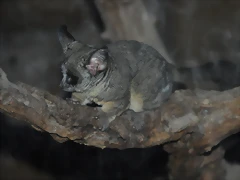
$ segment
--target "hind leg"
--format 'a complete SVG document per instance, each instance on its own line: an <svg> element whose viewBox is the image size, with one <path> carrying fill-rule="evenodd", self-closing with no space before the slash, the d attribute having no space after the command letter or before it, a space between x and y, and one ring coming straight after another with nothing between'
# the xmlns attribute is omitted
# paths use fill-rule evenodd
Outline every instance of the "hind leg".
<svg viewBox="0 0 240 180"><path fill-rule="evenodd" d="M172 73L167 64L152 62L148 62L148 63L144 65L144 66L134 78L131 85L131 95L130 108L128 109L131 109L136 112L139 112L156 108L162 105L163 102L171 95L172 91L172 84L173 82L172 77Z"/></svg>

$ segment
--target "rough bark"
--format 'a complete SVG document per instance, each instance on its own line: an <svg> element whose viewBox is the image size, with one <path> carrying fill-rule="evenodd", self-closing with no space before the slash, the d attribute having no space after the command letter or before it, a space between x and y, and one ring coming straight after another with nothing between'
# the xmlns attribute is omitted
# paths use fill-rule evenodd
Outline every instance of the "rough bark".
<svg viewBox="0 0 240 180"><path fill-rule="evenodd" d="M169 166L170 179L200 179L209 180L222 178L223 169L220 163L223 153L221 149L216 150L207 155L202 153L209 151L222 140L234 133L239 132L240 126L240 87L222 92L216 91L188 90L175 92L167 102L160 108L153 111L141 113L136 113L129 111L116 119L105 132L98 129L99 123L97 119L98 115L98 109L84 106L74 105L44 91L22 83L14 84L8 81L3 71L0 72L0 111L19 120L24 120L31 124L36 130L48 132L58 143L70 140L83 144L104 148L114 148L123 149L137 147L141 148L164 144L165 150L170 153ZM239 32L237 26L238 21L233 18L235 11L239 5L236 0L227 4L223 2L212 3L207 7L204 1L195 2L181 1L169 2L167 10L165 31L169 32L160 37L156 24L158 20L156 14L154 15L147 8L145 2L149 4L150 0L95 0L106 28L103 37L113 41L124 39L133 39L144 42L155 47L169 62L173 62L167 53L161 37L167 42L172 56L179 65L184 65L195 66L210 60L214 62L222 58L238 61L239 50L238 46ZM84 1L74 1L74 6L70 3L60 3L56 1L47 3L25 3L23 8L23 3L10 2L5 0L2 7L12 6L12 13L7 13L6 8L1 8L1 14L8 14L2 24L2 32L26 31L26 26L33 30L43 27L49 29L54 28L65 22L73 27L82 27L75 33L83 41L88 41L93 44L99 41L98 33L89 33L92 37L86 36L86 31L96 31L87 21L90 14L84 5ZM202 83L206 83L205 87L212 88L217 86L203 78ZM199 79L195 79L194 84L187 87L203 87ZM230 71L231 77L238 79L231 69L223 67ZM231 13L218 13L223 10L232 9ZM185 77L189 78L192 73L186 73ZM53 12L53 7L60 9ZM230 8L219 8L226 5ZM41 21L47 17L49 21ZM81 30L84 23L85 31ZM159 5L161 1L155 1ZM45 8L39 8L41 4ZM26 20L27 16L32 18ZM35 17L44 17L40 19ZM234 81L231 79L227 82Z"/></svg>
<svg viewBox="0 0 240 180"><path fill-rule="evenodd" d="M54 135L58 141L72 140L78 143L104 148L117 148L121 149L137 147L142 148L161 144L169 142L178 141L167 146L168 152L172 152L182 150L188 151L192 154L202 153L206 151L210 151L212 147L216 145L223 139L230 135L239 131L240 127L240 87L230 90L222 92L214 91L191 90L176 91L170 98L161 108L151 111L139 113L135 113L131 111L126 112L111 123L109 128L105 131L99 131L98 109L90 107L71 104L60 98L52 95L42 90L20 83L17 85L8 81L5 74L1 69L0 88L0 106L1 112L8 114L10 116L20 120L25 120L36 128Z"/></svg>

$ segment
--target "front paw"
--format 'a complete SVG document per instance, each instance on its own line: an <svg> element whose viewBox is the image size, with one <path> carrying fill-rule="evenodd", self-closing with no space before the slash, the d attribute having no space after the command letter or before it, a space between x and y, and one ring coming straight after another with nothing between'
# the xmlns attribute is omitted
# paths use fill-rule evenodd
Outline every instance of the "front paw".
<svg viewBox="0 0 240 180"><path fill-rule="evenodd" d="M78 100L74 98L66 98L66 101L69 103L77 105L82 103Z"/></svg>

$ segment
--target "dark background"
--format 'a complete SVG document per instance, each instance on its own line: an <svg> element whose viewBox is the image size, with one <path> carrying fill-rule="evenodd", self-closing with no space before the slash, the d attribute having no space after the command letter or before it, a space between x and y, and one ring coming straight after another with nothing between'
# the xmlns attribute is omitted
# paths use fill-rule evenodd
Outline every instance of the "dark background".
<svg viewBox="0 0 240 180"><path fill-rule="evenodd" d="M93 0L1 0L0 5L0 66L7 74L9 79L14 82L19 81L47 90L56 95L63 96L64 94L59 87L61 76L59 64L63 57L62 51L56 35L56 30L60 25L65 24L69 27L69 31L79 40L85 43L96 45L102 45L113 40L104 38L102 35L107 28ZM86 179L142 179L159 180L167 177L167 166L168 154L159 146L143 149L130 149L122 151L114 149L100 149L69 142L61 144L54 141L48 134L37 132L28 125L24 123L0 114L1 125L0 170L2 179L20 179L24 177L30 179ZM144 2L148 10L156 20L156 27L171 57L177 65L186 66L193 65L198 67L180 69L179 73L187 71L192 81L187 87L192 88L223 90L235 87L240 85L240 20L240 1L234 0L211 0L207 1L195 0L150 0ZM239 163L239 135L236 134L222 143L227 150L226 155L228 162Z"/></svg>

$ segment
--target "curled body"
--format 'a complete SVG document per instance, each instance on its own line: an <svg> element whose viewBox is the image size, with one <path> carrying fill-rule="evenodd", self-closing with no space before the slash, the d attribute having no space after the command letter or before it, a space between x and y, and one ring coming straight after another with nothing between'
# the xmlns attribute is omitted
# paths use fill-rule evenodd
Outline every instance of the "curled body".
<svg viewBox="0 0 240 180"><path fill-rule="evenodd" d="M140 112L146 110L150 110L161 106L164 101L171 95L173 80L171 67L159 52L147 44L132 40L127 41L123 40L108 44L101 48L97 48L93 46L87 45L75 40L73 36L68 32L66 26L62 26L57 33L65 55L65 59L62 65L63 78L61 84L62 88L66 91L72 92L72 98L78 101L83 105L93 102L102 106L101 109L108 117L108 121L110 122L127 110L130 109L136 112Z"/></svg>

